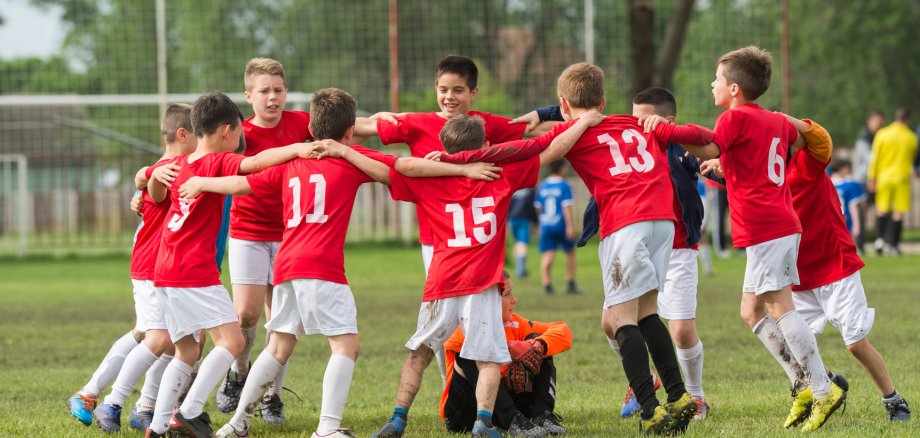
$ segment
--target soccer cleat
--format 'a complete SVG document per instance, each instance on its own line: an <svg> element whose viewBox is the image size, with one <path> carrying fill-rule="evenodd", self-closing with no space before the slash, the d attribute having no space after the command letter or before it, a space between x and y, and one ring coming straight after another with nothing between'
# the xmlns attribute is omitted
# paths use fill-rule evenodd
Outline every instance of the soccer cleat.
<svg viewBox="0 0 920 438"><path fill-rule="evenodd" d="M311 436L311 438L355 438L356 436L352 433L350 429L339 428L328 432L324 434L319 434L318 432L314 432Z"/></svg>
<svg viewBox="0 0 920 438"><path fill-rule="evenodd" d="M404 435L406 427L406 420L398 416L394 416L376 432L369 437L372 438L399 438Z"/></svg>
<svg viewBox="0 0 920 438"><path fill-rule="evenodd" d="M260 414L262 418L267 424L276 426L284 424L285 420L284 408L284 404L281 400L280 395L276 394L267 395L261 400Z"/></svg>
<svg viewBox="0 0 920 438"><path fill-rule="evenodd" d="M96 408L93 412L93 416L95 419L97 424L104 432L115 433L119 432L121 427L120 418L122 407L117 405L103 403Z"/></svg>
<svg viewBox="0 0 920 438"><path fill-rule="evenodd" d="M546 410L543 414L537 416L532 419L533 423L541 427L546 431L547 435L554 436L563 436L566 432L562 424L562 418L557 414Z"/></svg>
<svg viewBox="0 0 920 438"><path fill-rule="evenodd" d="M695 420L704 420L708 416L708 412L710 408L707 402L702 398L693 398L697 405L697 411L693 418Z"/></svg>
<svg viewBox="0 0 920 438"><path fill-rule="evenodd" d="M135 407L130 414L129 419L129 423L132 428L143 431L149 428L152 421L154 411L138 411L136 407Z"/></svg>
<svg viewBox="0 0 920 438"><path fill-rule="evenodd" d="M811 412L809 416L803 424L802 431L813 431L821 427L827 420L839 407L845 403L847 393L838 386L832 382L830 387L830 391L828 395L814 400L811 407Z"/></svg>
<svg viewBox="0 0 920 438"><path fill-rule="evenodd" d="M167 437L167 433L165 433L161 434L156 432L151 429L147 429L145 433L145 438L163 438Z"/></svg>
<svg viewBox="0 0 920 438"><path fill-rule="evenodd" d="M810 416L813 399L811 387L809 386L801 391L796 391L793 387L792 392L793 401L791 409L784 423L783 427L787 429L795 426L803 422L804 420Z"/></svg>
<svg viewBox="0 0 920 438"><path fill-rule="evenodd" d="M249 429L248 425L247 425L239 430L233 425L229 423L221 427L218 431L214 433L214 438L244 438L249 436Z"/></svg>
<svg viewBox="0 0 920 438"><path fill-rule="evenodd" d="M503 438L501 431L496 426L488 427L480 420L476 420L472 429L471 436L475 438L479 437L492 438Z"/></svg>
<svg viewBox="0 0 920 438"><path fill-rule="evenodd" d="M544 293L548 295L551 295L555 293L554 286L553 288L552 284L546 284L548 285L544 285Z"/></svg>
<svg viewBox="0 0 920 438"><path fill-rule="evenodd" d="M679 432L685 431L691 421L695 416L698 410L698 406L695 399L688 393L685 392L678 400L672 403L666 403L665 408L671 417L671 423L668 430Z"/></svg>
<svg viewBox="0 0 920 438"><path fill-rule="evenodd" d="M672 419L665 408L661 406L657 406L652 417L648 419L640 419L639 425L640 427L640 431L644 434L664 435L670 432L669 426L672 422Z"/></svg>
<svg viewBox="0 0 920 438"><path fill-rule="evenodd" d="M836 384L845 392L849 391L849 386L848 382L844 376L828 371L828 377L832 382Z"/></svg>
<svg viewBox="0 0 920 438"><path fill-rule="evenodd" d="M534 438L542 438L546 436L546 431L541 427L537 425L527 418L520 412L516 412L513 417L510 425L507 431L509 436L513 437Z"/></svg>
<svg viewBox="0 0 920 438"><path fill-rule="evenodd" d="M565 291L569 294L577 294L581 293L581 290L574 281L569 281L567 284L567 291Z"/></svg>
<svg viewBox="0 0 920 438"><path fill-rule="evenodd" d="M208 438L212 437L213 431L211 428L211 421L207 413L203 412L198 416L190 419L183 416L180 410L177 409L173 414L169 422L169 431L172 436L195 438Z"/></svg>
<svg viewBox="0 0 920 438"><path fill-rule="evenodd" d="M242 390L245 384L246 376L239 376L236 372L229 370L223 383L220 387L215 397L218 410L222 413L230 413L235 411L239 403Z"/></svg>
<svg viewBox="0 0 920 438"><path fill-rule="evenodd" d="M908 421L911 417L911 413L907 402L901 397L899 395L897 399L890 401L883 401L890 421Z"/></svg>
<svg viewBox="0 0 920 438"><path fill-rule="evenodd" d="M78 392L73 395L68 399L68 403L71 415L87 426L92 425L93 413L97 404L97 398L91 395L84 395Z"/></svg>
<svg viewBox="0 0 920 438"><path fill-rule="evenodd" d="M624 418L631 416L637 413L641 410L641 405L639 404L631 387L629 387L625 396L621 409L620 416ZM656 391L661 387L661 383L656 374L652 371L651 375L654 383L654 390Z"/></svg>

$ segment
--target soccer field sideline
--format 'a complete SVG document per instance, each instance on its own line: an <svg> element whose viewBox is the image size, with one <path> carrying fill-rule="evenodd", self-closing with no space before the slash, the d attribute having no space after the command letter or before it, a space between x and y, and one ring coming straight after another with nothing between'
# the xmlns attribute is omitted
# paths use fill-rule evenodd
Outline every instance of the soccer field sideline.
<svg viewBox="0 0 920 438"><path fill-rule="evenodd" d="M0 391L0 403L7 414L0 421L0 436L104 436L96 427L86 428L67 415L64 399L83 384L112 342L133 325L133 306L127 272L127 256L92 258L5 260L0 264ZM784 374L738 317L739 292L744 259L717 259L715 278L700 278L699 331L707 352L703 386L713 410L708 420L692 424L687 436L772 436L796 432L781 429L790 401ZM347 273L357 301L362 346L343 424L365 437L385 421L391 411L400 367L407 351L401 346L413 331L423 277L418 249L378 245L348 246L346 250ZM584 294L544 296L535 277L516 282L517 312L532 319L566 321L572 328L575 340L572 350L557 356L559 411L571 436L637 435L637 420L616 418L626 385L623 372L600 330L600 278L595 246L580 250L578 279ZM897 388L911 403L920 389L913 363L917 353L909 346L920 325L913 295L920 291L911 281L920 257L910 256L899 258L868 258L863 274L870 306L878 311L870 338L885 358ZM849 378L851 389L846 412L838 413L817 433L838 436L909 436L918 432L914 423L888 424L875 386L843 346L837 331L830 327L817 338L826 364ZM259 420L254 421L253 436L304 436L316 427L323 370L329 353L322 337L303 338L292 359L286 385L303 397L302 402L285 393L289 424L272 430ZM441 436L447 434L437 415L440 379L430 370L410 415L409 436ZM230 417L216 413L212 398L207 407L218 427ZM536 272L537 257L530 255L531 273ZM562 267L556 264L557 283L561 285ZM120 435L141 436L125 427ZM133 405L136 393L127 402Z"/></svg>

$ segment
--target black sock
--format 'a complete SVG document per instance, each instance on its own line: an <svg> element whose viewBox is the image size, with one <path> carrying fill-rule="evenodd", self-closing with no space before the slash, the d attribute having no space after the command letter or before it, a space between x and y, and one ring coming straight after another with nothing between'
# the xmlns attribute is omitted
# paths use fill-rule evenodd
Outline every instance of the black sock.
<svg viewBox="0 0 920 438"><path fill-rule="evenodd" d="M680 372L672 340L666 326L656 313L639 320L638 325L653 361L668 395L667 399L669 403L677 401L686 391Z"/></svg>
<svg viewBox="0 0 920 438"><path fill-rule="evenodd" d="M650 419L654 414L654 410L660 404L655 396L653 382L650 372L648 358L648 351L642 337L642 333L636 325L626 325L619 328L614 336L619 346L624 371L627 377L629 384L642 408L642 419Z"/></svg>
<svg viewBox="0 0 920 438"><path fill-rule="evenodd" d="M885 214L877 217L877 226L876 224L877 232L877 236L887 243L888 235L888 231L890 219L889 215Z"/></svg>
<svg viewBox="0 0 920 438"><path fill-rule="evenodd" d="M897 250L899 246L903 222L902 220L891 220L888 226L889 228L889 236L888 241L890 245L893 250Z"/></svg>

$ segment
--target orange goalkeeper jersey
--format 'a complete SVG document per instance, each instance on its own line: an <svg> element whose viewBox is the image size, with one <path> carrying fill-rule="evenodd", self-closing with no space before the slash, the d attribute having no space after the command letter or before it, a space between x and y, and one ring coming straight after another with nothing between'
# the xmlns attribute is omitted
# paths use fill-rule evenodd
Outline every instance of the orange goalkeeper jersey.
<svg viewBox="0 0 920 438"><path fill-rule="evenodd" d="M504 323L506 341L524 341L530 334L538 334L537 339L542 340L546 345L545 357L549 357L567 350L572 346L572 333L568 325L563 322L548 322L532 321L525 318L516 313L512 313L511 320ZM445 418L444 411L450 385L454 372L456 357L460 352L465 338L462 330L459 326L451 337L444 344L446 360L446 384L442 394L439 411L442 418ZM501 366L501 375L505 374L508 365Z"/></svg>

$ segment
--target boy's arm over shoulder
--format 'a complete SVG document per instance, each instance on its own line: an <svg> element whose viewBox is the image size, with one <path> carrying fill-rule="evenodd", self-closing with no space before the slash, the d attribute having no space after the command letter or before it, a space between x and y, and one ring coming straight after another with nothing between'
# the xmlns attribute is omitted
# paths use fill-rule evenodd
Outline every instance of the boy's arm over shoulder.
<svg viewBox="0 0 920 438"><path fill-rule="evenodd" d="M806 119L800 120L791 116L785 115L785 116L792 126L799 134L793 146L794 147L801 142L810 155L820 162L826 165L831 161L833 149L832 139L824 127L812 120Z"/></svg>
<svg viewBox="0 0 920 438"><path fill-rule="evenodd" d="M311 143L297 143L282 147L266 149L251 157L244 157L237 155L230 157L225 156L224 160L230 167L225 168L224 175L237 174L245 174L254 173L285 162L298 157L307 158L312 156L319 147L318 141ZM231 172L235 161L237 164L237 171ZM241 157L241 160L235 157Z"/></svg>
<svg viewBox="0 0 920 438"><path fill-rule="evenodd" d="M226 195L247 195L253 192L246 176L232 175L233 176L213 177L202 177L194 176L189 179L179 187L179 194L182 198L189 199L195 198L204 192L221 194Z"/></svg>
<svg viewBox="0 0 920 438"><path fill-rule="evenodd" d="M520 323L530 325L529 329L530 333L537 333L540 335L536 338L545 344L545 349L544 356L548 357L566 351L571 348L573 337L571 330L565 322L544 322L529 320L524 320Z"/></svg>

